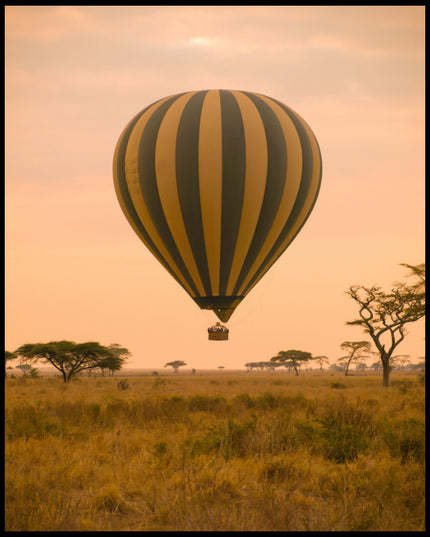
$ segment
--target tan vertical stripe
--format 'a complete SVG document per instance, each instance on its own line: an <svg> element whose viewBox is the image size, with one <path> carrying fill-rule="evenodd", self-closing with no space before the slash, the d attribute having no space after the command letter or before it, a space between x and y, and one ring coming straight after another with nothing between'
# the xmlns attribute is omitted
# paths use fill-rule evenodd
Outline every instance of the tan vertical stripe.
<svg viewBox="0 0 430 537"><path fill-rule="evenodd" d="M118 151L122 140L124 135L127 130L128 126L132 120L131 120L124 130L119 139L116 146L114 155L113 164L113 170L114 186L117 197L121 208L129 223L132 227L135 232L144 243L151 251L155 255L155 253L146 242L145 240L136 226L127 209L126 205L123 200L120 189L117 175L118 159Z"/></svg>
<svg viewBox="0 0 430 537"><path fill-rule="evenodd" d="M321 167L321 160L318 145L313 133L304 120L297 114L296 115L305 129L312 148L313 160L313 168L310 188L306 200L300 213L295 223L285 239L270 259L266 265L266 267L261 273L256 281L246 291L243 295L247 295L250 291L269 269L280 256L293 239L310 212L313 204L317 195L320 181ZM244 286L243 285L239 294L242 294L244 290Z"/></svg>
<svg viewBox="0 0 430 537"><path fill-rule="evenodd" d="M167 111L161 123L158 134L155 151L155 166L158 190L165 217L171 233L180 254L200 294L206 295L192 251L186 230L180 205L176 179L176 141L179 122L185 106L189 100L196 92L189 92L177 99Z"/></svg>
<svg viewBox="0 0 430 537"><path fill-rule="evenodd" d="M263 123L260 114L250 99L240 91L231 91L238 103L241 113L244 127L246 152L245 169L245 184L241 217L236 245L226 293L228 296L232 293L253 237L260 213L263 201L266 184L268 159L266 137Z"/></svg>
<svg viewBox="0 0 430 537"><path fill-rule="evenodd" d="M284 188L276 216L273 222L270 230L260 250L238 293L241 294L260 266L278 238L287 221L295 202L300 185L302 170L302 152L300 140L296 129L292 121L282 108L270 99L262 95L257 95L269 105L277 117L281 125L287 149L287 163L286 176Z"/></svg>
<svg viewBox="0 0 430 537"><path fill-rule="evenodd" d="M206 94L203 104L200 121L199 140L199 184L202 222L212 293L214 297L219 295L220 264L221 246L222 187L222 133L221 110L219 90L211 90Z"/></svg>
<svg viewBox="0 0 430 537"><path fill-rule="evenodd" d="M156 250L154 250L150 243L148 243L144 236L141 233L139 229L136 225L128 210L126 205L122 197L117 175L118 157L118 151L122 141L124 135L129 125L133 121L134 117L127 125L119 139L117 143L114 155L113 164L113 168L114 186L118 201L123 212L127 220L133 229L140 239L150 251L159 261L163 263L164 261Z"/></svg>
<svg viewBox="0 0 430 537"><path fill-rule="evenodd" d="M156 103L146 111L138 121L131 133L127 146L125 158L125 171L128 188L133 204L142 223L157 248L168 264L191 296L195 295L168 252L153 223L141 191L138 164L138 160L139 146L143 131L149 119L153 113L168 97Z"/></svg>

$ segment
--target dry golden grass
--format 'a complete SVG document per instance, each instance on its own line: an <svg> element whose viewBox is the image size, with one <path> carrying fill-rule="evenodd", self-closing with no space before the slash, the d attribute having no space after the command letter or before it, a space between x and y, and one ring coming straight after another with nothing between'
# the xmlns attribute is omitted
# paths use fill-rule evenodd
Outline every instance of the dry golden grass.
<svg viewBox="0 0 430 537"><path fill-rule="evenodd" d="M380 376L350 377L308 374L297 377L284 373L224 373L202 375L129 376L129 390L117 391L118 378L82 378L65 385L59 378L6 379L5 478L6 531L228 531L307 531L393 531L424 530L424 384L414 375L393 374L390 388L382 388Z"/></svg>

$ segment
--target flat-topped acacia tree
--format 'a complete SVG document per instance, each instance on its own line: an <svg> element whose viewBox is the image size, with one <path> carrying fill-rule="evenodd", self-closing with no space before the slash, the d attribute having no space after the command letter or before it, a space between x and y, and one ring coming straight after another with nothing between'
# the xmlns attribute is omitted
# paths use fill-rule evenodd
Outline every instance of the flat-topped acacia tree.
<svg viewBox="0 0 430 537"><path fill-rule="evenodd" d="M47 343L24 344L15 351L16 356L35 362L49 363L62 374L64 382L68 382L72 377L85 370L106 369L117 370L121 368L125 360L123 356L96 342L77 343L70 341L63 340L61 341L54 341Z"/></svg>
<svg viewBox="0 0 430 537"><path fill-rule="evenodd" d="M173 373L176 374L178 373L179 367L181 367L187 365L184 361L180 360L176 360L165 364L164 367L169 367L169 366L173 368Z"/></svg>
<svg viewBox="0 0 430 537"><path fill-rule="evenodd" d="M313 360L313 355L309 352L297 350L289 350L287 351L279 351L277 355L271 358L271 362L275 362L280 363L286 366L291 365L294 369L296 376L298 376L298 369L302 363L305 363Z"/></svg>

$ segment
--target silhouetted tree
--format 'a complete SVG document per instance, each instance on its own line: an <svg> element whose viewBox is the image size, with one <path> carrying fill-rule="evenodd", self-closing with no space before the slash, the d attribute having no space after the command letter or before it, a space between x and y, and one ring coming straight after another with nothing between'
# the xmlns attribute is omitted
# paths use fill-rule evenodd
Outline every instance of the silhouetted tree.
<svg viewBox="0 0 430 537"><path fill-rule="evenodd" d="M64 382L68 382L72 377L82 371L100 368L111 368L119 366L122 363L120 357L116 356L110 349L101 345L97 342L89 342L77 344L75 342L63 340L64 341L54 341L47 343L25 344L15 351L18 356L36 362L40 360L44 363L49 363L62 373Z"/></svg>
<svg viewBox="0 0 430 537"><path fill-rule="evenodd" d="M347 376L349 367L352 362L357 362L364 357L359 353L364 352L369 352L371 348L371 343L367 341L356 341L354 342L346 341L341 344L341 349L348 352L348 356L344 357L345 361L345 376Z"/></svg>
<svg viewBox="0 0 430 537"><path fill-rule="evenodd" d="M166 363L164 367L168 367L169 366L173 368L173 373L176 374L178 373L179 366L180 367L187 365L184 361L178 360L177 360L167 363Z"/></svg>
<svg viewBox="0 0 430 537"><path fill-rule="evenodd" d="M324 365L328 365L329 361L329 359L327 356L323 355L319 356L314 357L314 361L319 365L321 371L323 371Z"/></svg>
<svg viewBox="0 0 430 537"><path fill-rule="evenodd" d="M425 264L414 265L401 264L408 268L416 280L412 285L407 285L403 282L396 282L389 292L382 291L380 287L351 286L346 293L358 304L360 318L345 324L360 326L372 339L379 353L383 368L383 386L388 386L392 364L390 360L395 349L403 340L406 334L406 325L417 321L425 316Z"/></svg>
<svg viewBox="0 0 430 537"><path fill-rule="evenodd" d="M7 364L9 361L17 358L17 356L15 353L5 350L5 378L7 375L6 371L7 365Z"/></svg>
<svg viewBox="0 0 430 537"><path fill-rule="evenodd" d="M313 359L312 354L308 352L296 350L289 350L287 351L279 351L277 356L271 358L271 362L276 362L281 363L286 366L291 363L295 371L296 376L298 376L298 369L302 363L308 362Z"/></svg>

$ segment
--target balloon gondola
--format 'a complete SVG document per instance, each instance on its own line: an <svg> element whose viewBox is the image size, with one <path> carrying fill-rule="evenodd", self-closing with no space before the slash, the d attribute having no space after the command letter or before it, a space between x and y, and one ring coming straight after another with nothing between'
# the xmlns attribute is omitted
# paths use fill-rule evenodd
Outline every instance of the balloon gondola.
<svg viewBox="0 0 430 537"><path fill-rule="evenodd" d="M211 340L228 340L228 336L229 332L228 328L220 323L221 322L216 322L216 324L208 328L208 339Z"/></svg>
<svg viewBox="0 0 430 537"><path fill-rule="evenodd" d="M321 156L317 140L307 123L289 107L274 99L258 93L233 90L204 90L181 93L162 98L140 111L125 127L116 145L113 168L115 190L121 207L132 228L151 252L192 298L200 308L212 310L222 322L227 322L237 307L292 242L302 228L314 206L320 187L322 171Z"/></svg>

